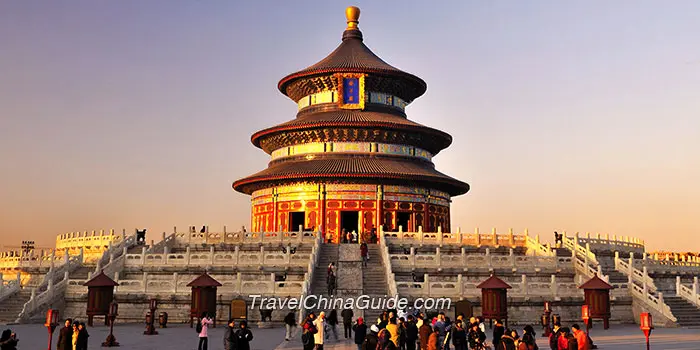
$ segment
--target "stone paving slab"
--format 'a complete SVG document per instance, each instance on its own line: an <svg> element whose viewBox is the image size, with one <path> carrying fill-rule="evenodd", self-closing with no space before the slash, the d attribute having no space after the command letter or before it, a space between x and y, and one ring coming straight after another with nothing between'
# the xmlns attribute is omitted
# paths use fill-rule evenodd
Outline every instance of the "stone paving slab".
<svg viewBox="0 0 700 350"><path fill-rule="evenodd" d="M157 328L159 334L151 336L143 335L144 325L131 324L121 325L116 324L114 330L114 334L121 347L115 349L137 350L178 349L187 350L197 350L198 337L194 329L186 325L176 325L163 329ZM43 325L33 324L31 325L18 325L0 326L0 330L11 329L15 332L20 340L18 350L32 350L47 349L48 341L48 331ZM284 341L284 328L260 329L254 327L250 329L254 336L251 346L251 350L272 350ZM109 333L109 326L88 327L89 337L89 349L102 349L101 344ZM223 350L223 337L225 329L219 326L209 330L209 345L208 350ZM58 333L58 328L54 334L52 350L54 349Z"/></svg>

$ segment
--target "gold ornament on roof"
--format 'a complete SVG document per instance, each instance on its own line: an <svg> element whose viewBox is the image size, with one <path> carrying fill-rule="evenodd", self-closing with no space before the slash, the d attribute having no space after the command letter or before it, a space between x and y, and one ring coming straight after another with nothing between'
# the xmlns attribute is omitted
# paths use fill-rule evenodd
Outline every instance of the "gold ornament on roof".
<svg viewBox="0 0 700 350"><path fill-rule="evenodd" d="M347 7L345 12L347 20L347 28L348 30L353 29L358 29L359 18L360 14L360 10L358 7L352 6L348 6L350 7Z"/></svg>

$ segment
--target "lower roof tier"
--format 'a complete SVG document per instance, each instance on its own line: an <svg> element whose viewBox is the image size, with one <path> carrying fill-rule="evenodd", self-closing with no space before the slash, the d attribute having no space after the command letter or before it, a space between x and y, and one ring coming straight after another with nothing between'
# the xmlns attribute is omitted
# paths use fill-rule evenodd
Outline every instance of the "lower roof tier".
<svg viewBox="0 0 700 350"><path fill-rule="evenodd" d="M256 132L251 138L252 143L269 154L276 149L296 144L312 142L347 141L358 141L403 144L424 148L434 155L451 145L452 140L451 136L445 132L422 125L396 114L372 111L334 110L320 112L297 117L296 119Z"/></svg>
<svg viewBox="0 0 700 350"><path fill-rule="evenodd" d="M312 181L364 183L368 182L394 184L418 185L437 189L446 192L452 196L456 196L468 192L469 185L437 171L430 162L421 162L401 157L394 157L366 156L364 157L342 157L316 158L275 163L271 163L268 168L250 176L239 180L233 183L234 190L251 195L255 190L286 182Z"/></svg>

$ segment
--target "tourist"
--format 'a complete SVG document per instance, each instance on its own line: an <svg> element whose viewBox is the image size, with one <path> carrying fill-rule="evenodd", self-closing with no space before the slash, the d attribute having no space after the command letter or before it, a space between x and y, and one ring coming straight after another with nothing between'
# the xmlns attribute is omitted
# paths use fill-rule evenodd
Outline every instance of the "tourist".
<svg viewBox="0 0 700 350"><path fill-rule="evenodd" d="M500 344L501 337L505 334L505 329L500 319L496 319L495 325L493 329L493 338L492 343L493 341L494 348L498 349L498 345Z"/></svg>
<svg viewBox="0 0 700 350"><path fill-rule="evenodd" d="M504 333L501 338L499 345L495 347L495 350L516 350L515 340L512 335L512 333L510 329L506 329Z"/></svg>
<svg viewBox="0 0 700 350"><path fill-rule="evenodd" d="M467 350L467 334L464 328L460 318L458 316L458 320L454 324L454 326L451 331L451 335L452 343L454 346L455 350Z"/></svg>
<svg viewBox="0 0 700 350"><path fill-rule="evenodd" d="M351 232L347 232L346 235L346 242L344 243L353 243L353 234Z"/></svg>
<svg viewBox="0 0 700 350"><path fill-rule="evenodd" d="M557 342L558 350L577 350L578 346L576 339L570 332L569 328L563 326L560 330L560 335Z"/></svg>
<svg viewBox="0 0 700 350"><path fill-rule="evenodd" d="M314 324L315 315L312 311L305 319L301 324L302 328L302 342L304 350L310 350L314 349L315 345L314 336L317 332L317 329Z"/></svg>
<svg viewBox="0 0 700 350"><path fill-rule="evenodd" d="M518 350L532 350L537 349L536 340L536 334L533 327L530 325L526 325L523 329L523 335Z"/></svg>
<svg viewBox="0 0 700 350"><path fill-rule="evenodd" d="M430 335L432 334L433 330L431 326L428 322L423 321L421 326L419 328L420 349L423 350L427 350L428 348L428 344ZM422 316L420 320L422 321Z"/></svg>
<svg viewBox="0 0 700 350"><path fill-rule="evenodd" d="M387 311L383 311L379 319L378 320L378 326L380 330L385 328L387 326L389 317Z"/></svg>
<svg viewBox="0 0 700 350"><path fill-rule="evenodd" d="M556 230L554 233L555 239L555 246L556 248L560 248L563 244L563 234L559 234Z"/></svg>
<svg viewBox="0 0 700 350"><path fill-rule="evenodd" d="M0 337L0 350L16 350L19 339L17 339L16 334L11 331L10 329L5 329Z"/></svg>
<svg viewBox="0 0 700 350"><path fill-rule="evenodd" d="M444 346L444 341L446 332L446 327L445 316L443 312L440 312L437 317L437 321L434 324L434 328L438 329L439 331L439 344L443 345L443 346L440 347L441 350Z"/></svg>
<svg viewBox="0 0 700 350"><path fill-rule="evenodd" d="M355 334L354 339L354 341L358 348L358 350L362 350L362 345L364 341L367 334L367 327L364 323L364 321L362 317L358 317L357 322L353 327L352 325L352 332L353 330Z"/></svg>
<svg viewBox="0 0 700 350"><path fill-rule="evenodd" d="M247 321L244 320L240 322L240 326L239 330L237 330L236 334L237 342L236 347L237 345L237 350L250 350L250 343L253 339L253 334L247 326Z"/></svg>
<svg viewBox="0 0 700 350"><path fill-rule="evenodd" d="M362 267L367 267L368 255L368 246L366 242L363 242L360 246L360 251L362 263Z"/></svg>
<svg viewBox="0 0 700 350"><path fill-rule="evenodd" d="M208 350L208 326L214 324L207 312L203 312L201 317L198 321L197 328L199 341L198 346L198 350Z"/></svg>
<svg viewBox="0 0 700 350"><path fill-rule="evenodd" d="M377 349L386 350L399 350L395 343L392 339L393 336L390 331L388 326L396 323L390 323L387 327L387 329L383 329L379 331L378 338L378 344L381 344ZM390 321L391 322L391 318Z"/></svg>
<svg viewBox="0 0 700 350"><path fill-rule="evenodd" d="M291 339L292 333L296 325L294 312L290 311L285 317L284 320L286 331L285 336L285 340L288 341Z"/></svg>
<svg viewBox="0 0 700 350"><path fill-rule="evenodd" d="M399 317L398 320L398 329L399 333L398 348L401 350L406 350L406 331L404 317Z"/></svg>
<svg viewBox="0 0 700 350"><path fill-rule="evenodd" d="M225 332L224 339L224 350L238 350L237 344L237 340L235 326L235 319L231 318L228 322Z"/></svg>
<svg viewBox="0 0 700 350"><path fill-rule="evenodd" d="M78 326L77 350L87 350L88 348L88 341L89 335L84 322L80 322Z"/></svg>
<svg viewBox="0 0 700 350"><path fill-rule="evenodd" d="M353 310L349 308L346 308L341 312L341 316L343 321L344 332L344 336L347 340L347 338L352 338L352 321L354 314Z"/></svg>
<svg viewBox="0 0 700 350"><path fill-rule="evenodd" d="M553 350L558 350L559 348L558 343L559 345L559 339L561 336L561 325L559 321L557 321L553 323L553 327L552 331L549 336L549 341L550 349Z"/></svg>
<svg viewBox="0 0 700 350"><path fill-rule="evenodd" d="M317 331L314 335L314 340L317 350L323 350L323 346L325 337L325 328L326 324L325 317L325 312L321 312L318 317L314 322L314 325Z"/></svg>
<svg viewBox="0 0 700 350"><path fill-rule="evenodd" d="M590 345L588 341L588 337L586 333L585 332L581 330L580 326L578 324L574 324L571 328L572 328L573 334L577 341L578 349L576 350L588 350L590 349Z"/></svg>
<svg viewBox="0 0 700 350"><path fill-rule="evenodd" d="M481 332L485 334L486 332L484 321L484 318L481 316L479 316L476 318L478 322L479 328L481 331Z"/></svg>
<svg viewBox="0 0 700 350"><path fill-rule="evenodd" d="M486 335L480 329L478 323L472 323L471 328L468 333L468 341L470 349L481 349L484 347L484 343L486 339Z"/></svg>
<svg viewBox="0 0 700 350"><path fill-rule="evenodd" d="M337 312L336 310L332 310L328 318L328 324L333 335L335 340L337 341L338 339L337 328L338 322L339 324ZM326 339L328 339L330 335L329 333L327 336L326 334Z"/></svg>
<svg viewBox="0 0 700 350"><path fill-rule="evenodd" d="M399 337L399 329L395 317L390 317L385 329L389 332L390 338L396 347L398 347Z"/></svg>
<svg viewBox="0 0 700 350"><path fill-rule="evenodd" d="M358 234L357 233L354 229L351 234L352 236L352 243L357 243Z"/></svg>
<svg viewBox="0 0 700 350"><path fill-rule="evenodd" d="M405 325L405 330L406 350L416 350L416 343L418 339L418 328L415 322L415 319L413 315L409 315L407 321Z"/></svg>
<svg viewBox="0 0 700 350"><path fill-rule="evenodd" d="M439 335L440 331L438 327L434 327L432 332L428 338L427 342L427 346L426 349L429 350L439 350L439 340L440 336Z"/></svg>
<svg viewBox="0 0 700 350"><path fill-rule="evenodd" d="M58 339L57 344L57 350L72 350L72 337L73 331L72 326L72 319L65 319L64 327L60 330Z"/></svg>
<svg viewBox="0 0 700 350"><path fill-rule="evenodd" d="M441 339L442 343L443 350L450 350L451 337L452 323L449 317L444 317L445 333L445 334L442 340Z"/></svg>
<svg viewBox="0 0 700 350"><path fill-rule="evenodd" d="M366 335L362 345L360 350L369 349L371 350L376 349L379 342L378 335L379 331L380 331L377 325L372 325L370 328L370 332Z"/></svg>
<svg viewBox="0 0 700 350"><path fill-rule="evenodd" d="M73 350L77 350L78 348L78 344L77 346L79 333L78 325L79 327L79 322L75 321L74 322L72 326L72 339L71 343L72 347Z"/></svg>

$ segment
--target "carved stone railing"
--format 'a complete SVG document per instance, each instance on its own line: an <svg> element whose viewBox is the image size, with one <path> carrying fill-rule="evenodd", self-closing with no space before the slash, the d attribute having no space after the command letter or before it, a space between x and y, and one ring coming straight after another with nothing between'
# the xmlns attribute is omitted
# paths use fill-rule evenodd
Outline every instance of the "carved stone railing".
<svg viewBox="0 0 700 350"><path fill-rule="evenodd" d="M320 249L322 242L322 233L320 231L316 233L314 242L307 267L307 271L304 275L304 281L302 287L300 300L305 300L306 296L311 292L311 284L314 279L314 275L315 267L318 263L320 258ZM301 324L306 316L303 312L299 312L298 317L298 323Z"/></svg>
<svg viewBox="0 0 700 350"><path fill-rule="evenodd" d="M166 236L163 232L163 237L161 241L147 248L147 253L156 253L161 251L165 251L173 248L173 247L177 242L175 233Z"/></svg>
<svg viewBox="0 0 700 350"><path fill-rule="evenodd" d="M0 269L47 268L53 264L55 266L60 266L64 261L63 256L56 256L55 249L49 250L40 250L36 251L32 250L28 255L9 255L8 253L4 254L5 256L0 257Z"/></svg>
<svg viewBox="0 0 700 350"><path fill-rule="evenodd" d="M555 256L555 253L548 244L546 245L541 244L539 235L536 235L534 238L529 236L526 231L526 246L528 251L528 255L543 256Z"/></svg>
<svg viewBox="0 0 700 350"><path fill-rule="evenodd" d="M681 277L676 275L676 292L677 296L681 297L697 307L700 308L700 298L698 280L697 276L693 277L693 283L691 287L687 287L681 283Z"/></svg>
<svg viewBox="0 0 700 350"><path fill-rule="evenodd" d="M32 289L32 294L30 300L25 303L22 310L15 321L17 323L26 323L38 314L41 313L55 303L65 297L65 292L68 285L69 277L69 271L65 271L63 279L54 285L50 279L46 290L37 295L36 289Z"/></svg>
<svg viewBox="0 0 700 350"><path fill-rule="evenodd" d="M640 271L634 267L634 255L631 254L628 262L620 258L618 252L615 253L615 269L628 277L628 281L625 285L630 293L644 304L646 307L656 311L673 322L676 322L676 318L673 315L669 306L664 301L662 292L658 291L653 279L648 274L645 267Z"/></svg>
<svg viewBox="0 0 700 350"><path fill-rule="evenodd" d="M2 274L0 274L0 304L5 300L21 290L21 274L17 272L17 278L14 280L6 281L2 280Z"/></svg>
<svg viewBox="0 0 700 350"><path fill-rule="evenodd" d="M490 253L490 249L486 248L486 254L467 254L465 248L461 248L461 254L444 254L438 246L435 250L435 254L415 254L415 248L411 247L408 254L388 254L393 268L404 268L408 269L423 268L457 268L465 270L474 269L474 270L483 269L493 270L497 268L502 269L511 269L514 271L523 270L521 271L530 270L534 272L541 272L543 269L557 271L572 267L572 257L516 255L511 247L509 255L495 255Z"/></svg>
<svg viewBox="0 0 700 350"><path fill-rule="evenodd" d="M432 277L425 273L422 281L418 282L406 281L400 281L396 282L398 291L401 296L408 297L426 297L481 298L481 290L476 287L486 278L465 277L459 273L456 278ZM536 281L532 280L523 274L518 282L506 282L513 288L508 290L508 297L521 297L526 298L538 297L547 298L551 300L561 300L562 297L581 297L583 294L582 290L578 289L576 283L572 281L568 282L559 281L555 275L551 275L549 281Z"/></svg>
<svg viewBox="0 0 700 350"><path fill-rule="evenodd" d="M386 236L380 236L380 248L382 263L384 267L388 288L388 292L391 297L399 295L399 292L397 287L397 283L395 279L395 275L392 271L392 267L388 247L387 248Z"/></svg>
<svg viewBox="0 0 700 350"><path fill-rule="evenodd" d="M264 246L260 246L259 251L244 251L240 250L240 246L235 246L233 251L229 250L221 251L217 252L214 246L210 246L209 252L192 252L188 246L184 253L147 254L145 251L140 254L126 254L125 266L163 266L180 266L184 267L195 266L203 267L210 266L307 266L311 256L309 253L299 252L292 254L291 249L286 249L284 252L277 248L271 249Z"/></svg>
<svg viewBox="0 0 700 350"><path fill-rule="evenodd" d="M223 232L209 232L207 227L205 232L179 232L175 231L175 238L178 245L191 245L202 244L206 245L221 244L238 244L273 243L288 244L299 243L304 242L313 243L315 238L316 232L299 230L300 231L284 232L227 232L225 226Z"/></svg>
<svg viewBox="0 0 700 350"><path fill-rule="evenodd" d="M646 267L642 267L642 271L634 267L634 257L631 253L628 260L620 259L619 252L615 252L615 269L619 272L625 274L628 278L628 283L635 283L639 285L645 285L648 290L654 293L657 293L657 288L654 282L653 278L650 277L647 271Z"/></svg>
<svg viewBox="0 0 700 350"><path fill-rule="evenodd" d="M525 247L527 243L527 234L514 234L511 229L508 234L497 234L495 228L491 234L480 234L477 229L475 233L462 233L460 229L455 233L443 233L440 228L435 232L424 232L420 226L418 232L403 232L401 228L396 232L380 232L386 240L386 245L422 245L426 244L439 245L478 246L497 246L520 247Z"/></svg>
<svg viewBox="0 0 700 350"><path fill-rule="evenodd" d="M137 244L136 235L131 235L113 245L110 243L108 249L104 251L104 252L100 259L97 260L96 264L95 273L98 273L103 270L107 268L112 273L116 271L115 268L119 266L120 263L122 267L124 262L118 262L115 264L113 264L115 259L124 257L129 249Z"/></svg>
<svg viewBox="0 0 700 350"><path fill-rule="evenodd" d="M575 236L582 245L588 244L590 248L596 251L601 250L606 250L615 251L619 250L624 251L632 251L636 253L644 253L644 241L635 237L625 236L620 236L612 235L612 239L608 233L603 236L599 234L592 236L589 232L584 236L580 236L578 232L573 235Z"/></svg>
<svg viewBox="0 0 700 350"><path fill-rule="evenodd" d="M664 259L660 260L650 257L646 253L642 259L635 259L634 263L636 268L646 267L649 273L692 273L696 274L700 273L700 262L692 261L686 261L677 258L673 259Z"/></svg>

